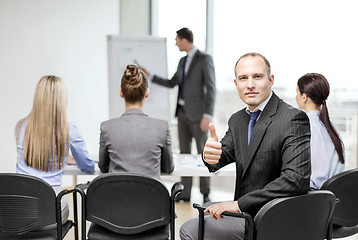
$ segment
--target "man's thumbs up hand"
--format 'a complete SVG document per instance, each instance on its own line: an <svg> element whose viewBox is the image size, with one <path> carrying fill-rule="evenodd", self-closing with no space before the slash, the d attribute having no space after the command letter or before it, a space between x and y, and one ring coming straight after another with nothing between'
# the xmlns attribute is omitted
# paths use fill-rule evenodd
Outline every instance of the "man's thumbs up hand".
<svg viewBox="0 0 358 240"><path fill-rule="evenodd" d="M219 159L220 159L222 151L221 149L222 145L221 144L218 140L218 136L217 138L215 127L213 123L210 123L209 126L210 136L206 142L204 148L204 159L207 163L212 164L217 164Z"/></svg>
<svg viewBox="0 0 358 240"><path fill-rule="evenodd" d="M218 141L218 136L217 138L215 127L213 123L209 123L210 138L215 141Z"/></svg>

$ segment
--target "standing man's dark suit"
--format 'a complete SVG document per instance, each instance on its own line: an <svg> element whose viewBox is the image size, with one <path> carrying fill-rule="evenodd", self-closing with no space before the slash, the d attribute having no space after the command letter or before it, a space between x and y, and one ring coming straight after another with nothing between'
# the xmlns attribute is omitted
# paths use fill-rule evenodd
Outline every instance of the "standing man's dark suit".
<svg viewBox="0 0 358 240"><path fill-rule="evenodd" d="M185 75L185 82L183 88L181 84L183 73L182 69L185 56L180 59L177 70L173 77L170 80L154 75L151 82L172 88L178 85L180 89L178 92L177 100L178 100L175 114L176 118L180 107L179 103L179 91L184 91L183 92L183 99L185 103L183 107L187 118L191 122L200 122L204 114L213 115L215 100L215 95L216 91L215 84L215 73L213 61L211 56L198 50L197 50L188 69L188 71ZM205 143L206 139L203 144Z"/></svg>
<svg viewBox="0 0 358 240"><path fill-rule="evenodd" d="M178 128L180 151L183 154L191 154L192 137L195 139L198 153L201 154L207 138L208 125L213 115L216 91L215 84L215 73L213 61L211 56L198 50L192 43L192 38L188 40L185 35L189 30L192 35L190 30L186 29L182 29L177 32L177 45L181 51L186 51L188 55L180 59L176 73L170 80L154 75L152 79L153 83L172 88L178 85L179 86L177 106L175 115L178 119ZM184 186L184 191L178 196L178 200L182 199L186 201L190 201L190 195L192 183L192 177L182 177L182 182ZM204 201L208 200L208 195L210 191L209 185L210 185L209 177L200 177L200 190L204 197ZM183 36L180 35L184 32Z"/></svg>
<svg viewBox="0 0 358 240"><path fill-rule="evenodd" d="M266 203L276 198L305 194L309 189L311 171L310 152L310 130L309 119L305 113L289 105L280 99L271 90L275 78L270 71L270 66L266 58L256 53L249 53L242 56L238 61L235 67L235 85L241 98L248 106L232 115L228 122L229 127L223 139L219 142L215 132L214 124L210 126L210 137L205 144L203 160L209 171L213 172L231 163L236 163L236 181L234 201L222 202L208 206L205 211L211 214L205 216L205 239L243 239L245 221L240 218L221 217L222 212L226 211L233 212L248 212L254 217L260 208ZM197 218L185 222L180 231L180 239L197 239ZM255 121L250 140L248 136L250 116L254 115L259 114Z"/></svg>

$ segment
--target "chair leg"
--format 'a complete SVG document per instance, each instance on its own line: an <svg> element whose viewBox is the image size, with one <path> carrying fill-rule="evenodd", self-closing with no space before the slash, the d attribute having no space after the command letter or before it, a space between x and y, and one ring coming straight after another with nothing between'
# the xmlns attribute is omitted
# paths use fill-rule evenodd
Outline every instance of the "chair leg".
<svg viewBox="0 0 358 240"><path fill-rule="evenodd" d="M56 198L56 212L57 234L57 239L62 239L62 226L61 209L61 199L63 195L61 191L60 193Z"/></svg>
<svg viewBox="0 0 358 240"><path fill-rule="evenodd" d="M75 233L74 239L77 240L78 240L78 224L79 226L78 222L77 201L77 193L75 190L73 193L73 203L74 219L74 235Z"/></svg>
<svg viewBox="0 0 358 240"><path fill-rule="evenodd" d="M171 240L175 240L175 201L173 197L172 196L170 200L171 202L171 214L170 231L170 238Z"/></svg>
<svg viewBox="0 0 358 240"><path fill-rule="evenodd" d="M328 227L327 236L326 235L327 239L328 240L332 240L333 238L333 227L332 220L331 220Z"/></svg>
<svg viewBox="0 0 358 240"><path fill-rule="evenodd" d="M198 240L204 240L204 213L203 211L199 211L199 219L198 234Z"/></svg>

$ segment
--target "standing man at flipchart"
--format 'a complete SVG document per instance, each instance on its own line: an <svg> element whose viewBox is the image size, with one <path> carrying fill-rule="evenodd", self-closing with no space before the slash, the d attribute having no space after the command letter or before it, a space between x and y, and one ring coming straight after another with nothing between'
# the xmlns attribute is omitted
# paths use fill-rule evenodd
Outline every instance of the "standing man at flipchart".
<svg viewBox="0 0 358 240"><path fill-rule="evenodd" d="M176 32L176 44L180 51L184 51L188 54L181 58L178 65L177 71L171 79L165 79L155 75L151 76L145 68L141 69L151 78L153 83L172 88L178 85L179 87L176 111L176 116L178 119L178 128L180 151L183 154L191 154L191 148L192 138L195 138L198 154L202 153L204 145L207 139L208 131L208 126L212 119L215 101L216 90L215 85L215 71L213 61L211 56L198 50L193 43L193 32L187 28L182 28ZM184 191L178 196L177 201L190 201L191 188L192 184L192 177L182 177L182 182L184 186ZM210 201L209 197L210 189L210 177L200 177L200 191L203 195L203 202Z"/></svg>

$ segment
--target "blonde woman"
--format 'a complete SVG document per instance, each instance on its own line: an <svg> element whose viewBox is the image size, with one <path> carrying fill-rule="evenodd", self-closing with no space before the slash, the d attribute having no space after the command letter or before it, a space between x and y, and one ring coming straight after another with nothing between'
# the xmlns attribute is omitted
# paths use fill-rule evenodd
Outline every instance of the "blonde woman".
<svg viewBox="0 0 358 240"><path fill-rule="evenodd" d="M65 84L61 78L54 76L43 76L37 84L35 91L32 110L28 116L18 122L16 126L17 154L17 162L16 169L17 173L32 175L41 178L50 184L54 189L57 194L61 191L62 177L64 173L64 166L66 165L69 155L69 147L79 169L87 173L94 173L94 162L89 157L85 143L79 131L73 123L67 121L66 106L67 108L67 97ZM65 222L69 214L68 205L64 197L62 203L62 221Z"/></svg>

